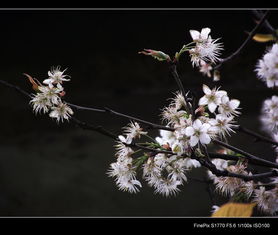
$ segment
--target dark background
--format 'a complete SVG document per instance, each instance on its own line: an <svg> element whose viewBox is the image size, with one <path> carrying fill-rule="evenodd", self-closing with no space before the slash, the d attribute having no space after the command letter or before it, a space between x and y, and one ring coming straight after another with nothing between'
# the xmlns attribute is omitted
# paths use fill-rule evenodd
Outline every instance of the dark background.
<svg viewBox="0 0 278 235"><path fill-rule="evenodd" d="M168 100L177 89L176 85L169 75L167 64L159 62L147 56L137 54L145 48L161 50L172 56L186 43L191 41L189 30L211 27L213 38L220 38L224 45L223 58L238 48L247 36L246 31L251 31L255 24L251 11L245 10L64 10L0 10L0 26L1 30L0 43L0 78L31 92L30 85L21 73L27 73L42 81L46 78L49 67L59 65L67 69L67 74L71 76L71 81L65 84L67 95L65 100L77 104L102 108L106 106L125 113L158 123L161 109L168 104ZM96 133L82 130L70 124L57 124L46 115L35 116L25 97L11 89L1 86L0 95L1 118L0 145L0 216L209 216L212 204L204 184L194 181L190 181L182 187L182 191L175 197L167 198L153 194L153 190L145 184L140 193L134 195L118 191L112 178L108 178L106 173L110 163L115 161L113 141ZM267 45L251 41L239 57L224 65L221 71L221 80L217 85L228 91L231 97L241 99L242 114L238 119L239 123L251 129L260 131L260 123L258 117L262 101L275 93L256 78L254 71L256 62L262 55ZM201 85L205 83L211 85L211 79L203 76L191 66L189 57L183 54L178 69L186 90L192 89L201 95ZM118 133L128 121L118 117L76 110L75 116L96 125L102 125ZM251 139L239 134L230 138L230 143L270 160L275 158L270 146L264 144L254 144ZM188 175L201 178L205 176L204 170L199 169L191 171ZM278 17L277 11L272 11L269 19L275 28ZM225 201L220 198L219 205Z"/></svg>

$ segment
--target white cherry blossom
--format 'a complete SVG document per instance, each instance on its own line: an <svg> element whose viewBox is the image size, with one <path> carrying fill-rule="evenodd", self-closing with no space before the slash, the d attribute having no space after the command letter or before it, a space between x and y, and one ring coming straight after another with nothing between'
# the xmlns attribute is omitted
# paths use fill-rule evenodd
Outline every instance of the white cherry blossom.
<svg viewBox="0 0 278 235"><path fill-rule="evenodd" d="M193 124L193 125L186 128L185 132L188 137L190 137L190 138L189 142L191 147L193 147L199 143L199 142L203 145L208 144L211 142L211 138L209 134L209 129L211 126L211 125L207 123L203 123L198 119L196 119Z"/></svg>
<svg viewBox="0 0 278 235"><path fill-rule="evenodd" d="M221 102L221 99L222 97L227 95L227 92L223 90L219 90L219 87L218 89L214 88L215 89L211 89L206 85L204 83L203 87L203 91L205 94L199 101L199 105L204 106L204 105L208 105L208 108L211 113L214 113L216 109Z"/></svg>

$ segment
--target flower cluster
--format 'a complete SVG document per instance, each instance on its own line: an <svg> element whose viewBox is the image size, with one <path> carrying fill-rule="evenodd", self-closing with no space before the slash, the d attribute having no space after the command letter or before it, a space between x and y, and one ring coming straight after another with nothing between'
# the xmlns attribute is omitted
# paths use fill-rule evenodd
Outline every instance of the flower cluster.
<svg viewBox="0 0 278 235"><path fill-rule="evenodd" d="M142 185L136 178L136 171L141 168L143 171L142 178L146 180L149 185L155 189L155 193L159 193L166 196L173 195L180 191L179 186L183 185L187 180L186 173L190 170L201 166L197 158L191 158L194 151L194 157L202 152L200 148L208 146L213 138L221 138L233 131L234 123L233 119L235 115L240 114L237 110L239 105L239 100L230 100L226 92L218 89L211 89L204 84L203 89L205 94L199 101L200 107L197 109L198 117L193 118L192 113L188 113L188 108L192 110L192 107L182 94L178 92L167 107L162 110L162 119L167 122L166 126L174 131L164 130L160 130L160 135L154 139L148 136L146 132L135 122L130 123L127 127L124 128L124 133L118 137L120 141L117 146L118 150L116 154L117 158L117 163L112 163L108 174L112 177L116 177L116 182L120 189L132 192L138 192L138 186ZM150 147L155 150L163 150L157 152L155 151L150 154L144 154L143 156L135 157L138 151L134 152L132 148L134 145L133 141L143 136L148 137L148 139L152 139L152 143L146 142L144 146ZM211 112L209 114L205 112L206 107ZM170 153L163 153L166 151Z"/></svg>
<svg viewBox="0 0 278 235"><path fill-rule="evenodd" d="M215 176L212 172L208 170L207 172L209 177L215 185L216 191L225 196L230 197L235 199L239 196L245 200L253 202L257 204L257 208L264 213L274 215L278 210L278 192L277 177L272 178L272 181L265 186L260 182L249 181L245 181L241 179L233 177L219 177ZM236 162L216 158L212 160L212 162L218 170L226 170L230 172L239 174L244 175L252 175L252 173L247 171L247 165L240 161ZM273 185L272 189L266 189L267 185Z"/></svg>
<svg viewBox="0 0 278 235"><path fill-rule="evenodd" d="M73 111L66 103L62 101L62 97L66 94L62 85L64 81L69 81L71 80L66 78L69 76L64 74L65 70L63 71L60 70L60 67L57 67L48 72L48 79L43 80L43 85L39 83L37 87L38 93L34 94L30 102L34 110L35 114L41 113L49 113L49 117L56 119L57 122L63 122L64 119L68 121L72 114L73 116Z"/></svg>
<svg viewBox="0 0 278 235"><path fill-rule="evenodd" d="M212 180L216 187L216 190L220 193L224 195L229 197L233 196L237 193L241 193L245 194L246 198L249 198L252 194L254 190L254 185L253 181L250 181L246 182L243 180L238 178L232 177L217 177L210 172L212 171L208 171L209 178ZM239 174L244 175L252 175L251 173L246 171L247 166L239 161L235 165L232 161L228 161L221 159L213 159L212 162L216 167L219 170L226 170L230 172Z"/></svg>
<svg viewBox="0 0 278 235"><path fill-rule="evenodd" d="M267 87L271 88L276 87L278 86L278 44L276 43L269 49L267 51L262 58L258 62L255 70L259 79L266 83Z"/></svg>

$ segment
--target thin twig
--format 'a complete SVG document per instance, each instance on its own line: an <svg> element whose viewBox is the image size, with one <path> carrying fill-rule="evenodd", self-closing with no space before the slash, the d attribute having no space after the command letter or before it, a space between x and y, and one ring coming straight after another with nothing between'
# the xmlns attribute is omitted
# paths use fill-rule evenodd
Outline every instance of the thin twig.
<svg viewBox="0 0 278 235"><path fill-rule="evenodd" d="M25 91L19 87L15 85L9 83L3 80L0 80L0 83L6 86L16 90L17 91L25 96L26 96L30 98L32 98L32 95Z"/></svg>
<svg viewBox="0 0 278 235"><path fill-rule="evenodd" d="M66 102L68 105L78 110L84 110L98 112L107 112L103 109L100 109L88 107L76 105L68 102Z"/></svg>
<svg viewBox="0 0 278 235"><path fill-rule="evenodd" d="M277 39L278 39L278 34L276 30L274 28L269 22L267 19L266 19L263 24L263 25L265 28L266 29ZM252 10L252 12L259 20L263 15L263 13L257 10Z"/></svg>
<svg viewBox="0 0 278 235"><path fill-rule="evenodd" d="M71 122L76 124L79 127L85 130L90 130L95 131L99 133L115 140L119 139L117 138L119 137L115 134L105 129L101 126L94 126L78 119L74 117L71 117Z"/></svg>
<svg viewBox="0 0 278 235"><path fill-rule="evenodd" d="M135 117L118 112L106 107L105 106L105 110L107 113L122 117L127 118L131 120L138 121L136 122L142 123L148 126L148 128L153 129L161 129L170 131L174 131L176 129L169 127L168 127L161 125L155 124L151 122L140 119Z"/></svg>
<svg viewBox="0 0 278 235"><path fill-rule="evenodd" d="M170 68L171 73L175 80L179 88L179 89L183 96L185 100L186 108L185 106L186 110L187 113L192 115L192 116L194 120L195 115L194 111L192 109L192 105L189 103L187 95L184 89L184 87L179 76L177 72L177 68L175 63L171 63Z"/></svg>
<svg viewBox="0 0 278 235"><path fill-rule="evenodd" d="M269 13L269 11L266 11L264 15L262 17L259 22L254 28L251 32L246 39L238 49L229 56L223 59L222 59L220 63L214 67L214 70L219 70L220 67L225 63L229 61L238 55L248 43L253 37L256 33L257 31L262 25L266 19Z"/></svg>
<svg viewBox="0 0 278 235"><path fill-rule="evenodd" d="M278 146L278 143L266 137L259 134L244 127L240 126L236 127L234 129L240 132L247 134L247 135L255 137L255 141L260 141L268 143L273 145Z"/></svg>

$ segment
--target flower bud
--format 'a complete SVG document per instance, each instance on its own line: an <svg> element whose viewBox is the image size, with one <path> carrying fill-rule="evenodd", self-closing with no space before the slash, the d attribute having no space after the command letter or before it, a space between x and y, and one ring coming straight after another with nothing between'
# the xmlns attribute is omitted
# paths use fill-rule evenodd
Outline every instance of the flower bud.
<svg viewBox="0 0 278 235"><path fill-rule="evenodd" d="M144 51L137 52L140 54L149 55L156 59L160 61L169 61L171 60L169 55L168 55L161 51L158 51L150 49L144 49Z"/></svg>

